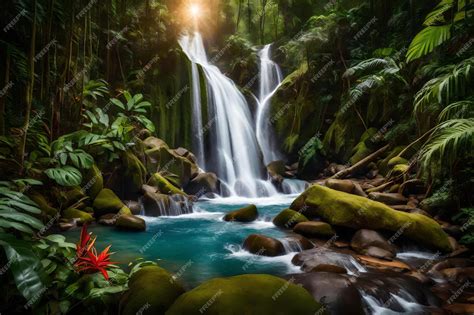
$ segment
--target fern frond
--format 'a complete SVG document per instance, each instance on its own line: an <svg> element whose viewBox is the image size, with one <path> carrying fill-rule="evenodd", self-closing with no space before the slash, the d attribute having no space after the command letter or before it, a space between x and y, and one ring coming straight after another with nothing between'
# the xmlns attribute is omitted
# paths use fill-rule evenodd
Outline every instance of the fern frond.
<svg viewBox="0 0 474 315"><path fill-rule="evenodd" d="M438 119L440 123L441 122L453 119L470 118L474 117L474 98L464 100L453 103L444 108L440 114Z"/></svg>
<svg viewBox="0 0 474 315"><path fill-rule="evenodd" d="M408 49L407 56L407 62L412 61L428 54L432 52L435 48L439 46L451 38L451 31L452 25L448 23L447 25L435 26L429 26L424 29L417 34L411 43Z"/></svg>

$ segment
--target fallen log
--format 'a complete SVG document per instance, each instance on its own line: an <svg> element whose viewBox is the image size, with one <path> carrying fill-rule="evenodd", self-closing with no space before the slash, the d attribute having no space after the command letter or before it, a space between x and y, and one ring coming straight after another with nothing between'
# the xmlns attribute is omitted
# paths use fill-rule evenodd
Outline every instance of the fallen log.
<svg viewBox="0 0 474 315"><path fill-rule="evenodd" d="M351 175L355 174L366 166L371 162L375 160L376 159L390 148L390 144L387 144L387 145L381 148L375 152L366 157L350 167L340 171L331 177L332 178L338 179L350 177Z"/></svg>

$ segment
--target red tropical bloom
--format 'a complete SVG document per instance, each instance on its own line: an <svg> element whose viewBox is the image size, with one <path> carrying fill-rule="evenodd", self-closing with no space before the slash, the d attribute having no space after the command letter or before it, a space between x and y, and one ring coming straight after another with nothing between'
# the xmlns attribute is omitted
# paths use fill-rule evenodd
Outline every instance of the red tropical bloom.
<svg viewBox="0 0 474 315"><path fill-rule="evenodd" d="M110 245L107 247L98 255L96 250L93 246L95 242L96 238L91 238L91 233L87 233L87 225L84 225L82 229L80 239L76 246L76 251L77 259L74 265L77 269L78 272L90 273L101 272L105 279L109 281L109 277L107 272L107 268L115 266L116 262L110 262L110 255L113 253L109 253Z"/></svg>

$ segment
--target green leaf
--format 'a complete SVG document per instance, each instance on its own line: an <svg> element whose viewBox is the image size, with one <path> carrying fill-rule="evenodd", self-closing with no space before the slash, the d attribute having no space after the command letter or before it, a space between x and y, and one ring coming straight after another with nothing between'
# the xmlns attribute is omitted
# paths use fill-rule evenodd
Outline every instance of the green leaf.
<svg viewBox="0 0 474 315"><path fill-rule="evenodd" d="M408 49L407 56L407 61L409 62L424 56L432 52L435 48L439 46L451 38L451 23L446 25L438 26L429 26L424 29L417 34L410 45Z"/></svg>
<svg viewBox="0 0 474 315"><path fill-rule="evenodd" d="M52 168L45 171L46 175L60 185L68 187L80 185L82 181L82 177L81 172L77 169L73 167L69 166L64 166L60 168Z"/></svg>
<svg viewBox="0 0 474 315"><path fill-rule="evenodd" d="M22 213L18 212L14 213L10 213L0 212L0 218L6 218L6 219L18 221L18 222L27 224L33 228L37 229L38 230L43 229L44 225L42 222L35 218L29 215Z"/></svg>
<svg viewBox="0 0 474 315"><path fill-rule="evenodd" d="M114 98L110 100L112 103L121 109L125 110L125 105L119 100Z"/></svg>

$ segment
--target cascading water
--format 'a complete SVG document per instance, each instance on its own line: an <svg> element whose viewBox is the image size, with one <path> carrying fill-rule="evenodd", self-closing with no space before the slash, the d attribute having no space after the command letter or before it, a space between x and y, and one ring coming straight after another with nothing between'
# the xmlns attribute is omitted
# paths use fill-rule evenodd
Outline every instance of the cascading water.
<svg viewBox="0 0 474 315"><path fill-rule="evenodd" d="M212 144L208 152L209 160L203 152L203 160L206 160L206 169L214 171L227 184L231 194L250 197L267 196L277 192L274 187L262 180L263 175L258 146L251 116L247 102L232 80L227 77L215 66L209 63L201 35L196 32L193 36L185 35L179 41L183 50L193 64L201 67L206 80L208 96L208 123L200 130L194 130L195 134L203 135L206 131L210 133ZM199 80L193 77L193 91L198 91ZM200 103L194 102L194 108L200 107ZM199 124L195 124L195 128L199 128Z"/></svg>
<svg viewBox="0 0 474 315"><path fill-rule="evenodd" d="M192 124L193 136L195 137L194 144L194 151L196 155L198 163L201 167L205 168L204 149L204 139L202 131L203 129L202 119L201 102L201 90L199 76L199 71L197 65L194 63L191 64L192 80L193 84L192 89L192 102L193 106L192 115Z"/></svg>
<svg viewBox="0 0 474 315"><path fill-rule="evenodd" d="M264 161L265 165L273 161L280 160L283 158L277 148L274 136L273 138L274 131L272 127L272 121L269 116L270 114L270 102L272 97L278 89L283 79L282 73L280 68L271 58L271 44L264 47L259 53L260 61L260 73L259 71L260 82L258 102L258 107L256 121L256 134L258 142L264 157Z"/></svg>

